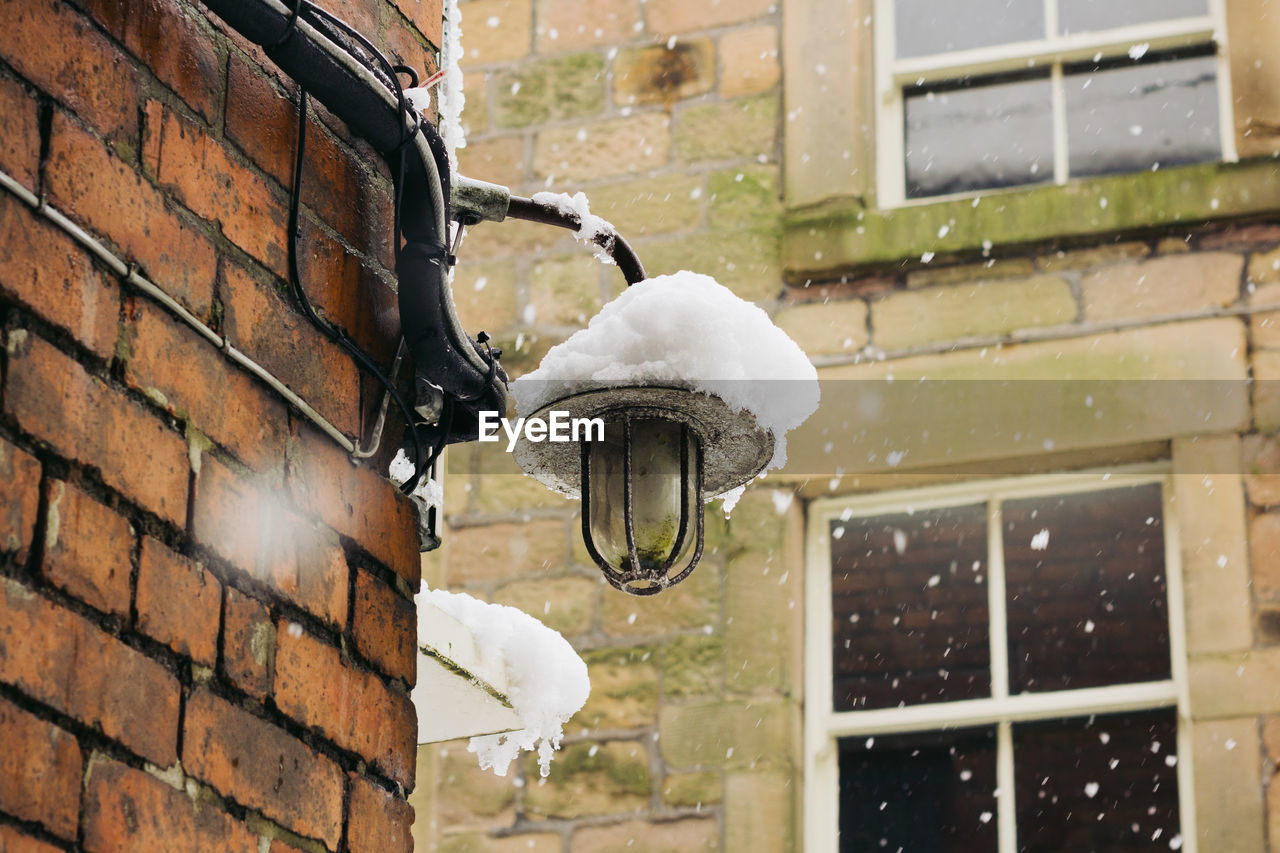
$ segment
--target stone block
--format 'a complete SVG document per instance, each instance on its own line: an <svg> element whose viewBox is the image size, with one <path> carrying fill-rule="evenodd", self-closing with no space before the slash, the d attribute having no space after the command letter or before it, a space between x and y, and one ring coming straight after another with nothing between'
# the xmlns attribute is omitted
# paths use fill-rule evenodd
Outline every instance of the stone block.
<svg viewBox="0 0 1280 853"><path fill-rule="evenodd" d="M1228 654L1192 658L1188 667L1192 718L1197 720L1220 719L1278 713L1280 706L1280 648L1272 647Z"/></svg>
<svg viewBox="0 0 1280 853"><path fill-rule="evenodd" d="M532 0L474 0L466 4L463 23L464 36L462 44L465 55L461 65L468 70L476 66L519 59L529 54L532 47Z"/></svg>
<svg viewBox="0 0 1280 853"><path fill-rule="evenodd" d="M675 133L675 146L678 156L685 162L713 161L764 157L771 160L776 156L779 97L775 94L765 94L723 102L692 106L680 113Z"/></svg>
<svg viewBox="0 0 1280 853"><path fill-rule="evenodd" d="M499 524L453 530L445 545L446 571L449 588L488 581L511 579L526 575L539 575L562 568L567 558L565 523L558 520L539 520L524 524Z"/></svg>
<svg viewBox="0 0 1280 853"><path fill-rule="evenodd" d="M562 853L562 836L557 833L525 833L495 837L477 832L464 832L446 834L435 849L439 853Z"/></svg>
<svg viewBox="0 0 1280 853"><path fill-rule="evenodd" d="M871 304L872 341L882 350L895 351L930 343L978 337L1003 335L1023 329L1064 325L1075 322L1077 306L1069 284L1057 275L1042 275L1024 279L997 280L893 293Z"/></svg>
<svg viewBox="0 0 1280 853"><path fill-rule="evenodd" d="M1260 599L1275 599L1280 597L1280 513L1272 512L1258 515L1251 521L1249 531L1249 547L1254 591Z"/></svg>
<svg viewBox="0 0 1280 853"><path fill-rule="evenodd" d="M725 679L725 657L724 640L720 635L694 634L672 638L662 649L662 687L664 699L715 696L723 693Z"/></svg>
<svg viewBox="0 0 1280 853"><path fill-rule="evenodd" d="M699 808L721 802L723 798L724 781L720 772L709 771L705 772L672 773L667 775L662 786L663 803L675 807Z"/></svg>
<svg viewBox="0 0 1280 853"><path fill-rule="evenodd" d="M644 105L663 104L669 109L677 101L710 91L714 87L716 67L714 46L710 38L694 38L655 46L623 48L613 62L614 101L621 105Z"/></svg>
<svg viewBox="0 0 1280 853"><path fill-rule="evenodd" d="M544 55L604 44L615 44L629 40L641 25L638 8L632 0L538 0L535 42L537 52Z"/></svg>
<svg viewBox="0 0 1280 853"><path fill-rule="evenodd" d="M500 127L524 127L592 115L601 111L604 105L604 59L596 52L580 52L550 59L523 63L497 76L494 87L494 118Z"/></svg>
<svg viewBox="0 0 1280 853"><path fill-rule="evenodd" d="M1274 291L1268 294L1271 298L1265 299L1261 296L1266 285L1280 284L1280 247L1267 252L1261 252L1255 253L1250 257L1247 268L1247 282L1259 287L1252 300L1264 304L1280 304Z"/></svg>
<svg viewBox="0 0 1280 853"><path fill-rule="evenodd" d="M644 6L647 31L657 36L665 36L752 20L771 14L775 7L772 0L721 0L717 2L688 2L684 0L647 0Z"/></svg>
<svg viewBox="0 0 1280 853"><path fill-rule="evenodd" d="M1242 256L1223 252L1204 252L1184 255L1159 257L1143 261L1123 263L1101 269L1087 275L1082 279L1082 296L1085 319L1094 322L1111 322L1117 320L1159 316L1224 307L1235 303L1239 297L1240 277L1244 261Z"/></svg>
<svg viewBox="0 0 1280 853"><path fill-rule="evenodd" d="M601 627L606 634L619 637L664 636L675 630L713 626L718 623L721 597L719 567L713 561L702 561L681 584L664 591L661 595L641 597L610 593L603 596Z"/></svg>
<svg viewBox="0 0 1280 853"><path fill-rule="evenodd" d="M636 728L652 726L656 720L658 695L657 674L652 647L599 648L583 654L592 688L586 704L569 722L569 730L592 730L599 731ZM610 589L605 589L604 595L621 595Z"/></svg>
<svg viewBox="0 0 1280 853"><path fill-rule="evenodd" d="M1199 849L1207 851L1232 851L1236 853L1261 853L1265 850L1263 802L1258 782L1261 774L1258 726L1255 719L1236 719L1211 722L1195 721L1192 727L1196 821Z"/></svg>
<svg viewBox="0 0 1280 853"><path fill-rule="evenodd" d="M489 95L488 91L489 75L484 72L476 72L463 75L463 90L465 94L465 101L461 119L462 126L470 144L472 137L485 133L490 129L489 110Z"/></svg>
<svg viewBox="0 0 1280 853"><path fill-rule="evenodd" d="M474 334L482 330L489 332L492 336L517 324L517 302L516 273L513 261L461 263L457 266L452 290L455 307L463 327Z"/></svg>
<svg viewBox="0 0 1280 853"><path fill-rule="evenodd" d="M490 769L481 769L476 755L468 751L466 740L440 745L437 754L437 786L432 800L439 826L453 828L482 827L508 825L513 821L516 790L515 776L499 777Z"/></svg>
<svg viewBox="0 0 1280 853"><path fill-rule="evenodd" d="M659 744L663 758L675 769L684 769L773 765L789 756L792 710L780 703L708 702L664 706L659 713Z"/></svg>
<svg viewBox="0 0 1280 853"><path fill-rule="evenodd" d="M978 281L1013 278L1029 278L1036 272L1034 262L1028 258L1006 258L1002 259L991 259L980 263L962 264L936 267L930 266L908 272L906 279L907 287L912 289L954 284L966 284Z"/></svg>
<svg viewBox="0 0 1280 853"><path fill-rule="evenodd" d="M761 301L775 299L783 289L779 256L779 239L777 233L747 231L739 233L696 234L663 240L646 241L636 246L650 276L689 270L709 275L747 301Z"/></svg>
<svg viewBox="0 0 1280 853"><path fill-rule="evenodd" d="M553 257L534 263L529 276L529 300L521 318L525 323L558 326L583 326L599 309L603 302L600 283L602 264L583 247L578 254Z"/></svg>
<svg viewBox="0 0 1280 853"><path fill-rule="evenodd" d="M650 776L646 747L641 741L611 741L599 743L577 743L564 747L551 762L549 777L540 778L536 754L524 757L526 784L524 803L525 811L532 816L551 818L572 818L593 815L634 813L647 808L650 795Z"/></svg>
<svg viewBox="0 0 1280 853"><path fill-rule="evenodd" d="M1254 424L1257 429L1268 431L1280 428L1280 350L1255 350L1251 355L1252 370L1254 382L1252 386L1252 400L1254 408Z"/></svg>
<svg viewBox="0 0 1280 853"><path fill-rule="evenodd" d="M621 234L629 240L642 236L685 231L695 228L703 223L706 198L705 179L700 175L672 174L652 178L599 185L588 190L592 212L611 222Z"/></svg>
<svg viewBox="0 0 1280 853"><path fill-rule="evenodd" d="M1252 434L1241 437L1242 457L1242 468L1247 495L1253 505L1263 507L1274 506L1280 504L1280 440L1275 436L1267 436L1256 434Z"/></svg>
<svg viewBox="0 0 1280 853"><path fill-rule="evenodd" d="M719 824L713 816L703 818L688 818L672 821L654 821L634 820L608 825L579 827L572 833L570 850L574 853L685 853L689 851L711 851L721 849Z"/></svg>
<svg viewBox="0 0 1280 853"><path fill-rule="evenodd" d="M575 636L589 631L593 623L601 584L597 581L578 576L565 576L554 578L519 581L499 587L493 594L493 602L511 606L532 615L544 624L566 636Z"/></svg>
<svg viewBox="0 0 1280 853"><path fill-rule="evenodd" d="M739 168L711 173L708 177L709 207L708 221L714 232L738 232L743 230L770 233L777 231L781 210L781 200L777 191L778 171L774 166L744 166Z"/></svg>
<svg viewBox="0 0 1280 853"><path fill-rule="evenodd" d="M781 74L778 58L778 30L772 24L727 32L720 40L721 72L720 94L727 98L749 95L768 91L778 84Z"/></svg>
<svg viewBox="0 0 1280 853"><path fill-rule="evenodd" d="M774 322L810 355L852 354L867 345L870 336L867 328L868 304L861 300L834 301L793 304L782 308L774 318Z"/></svg>
<svg viewBox="0 0 1280 853"><path fill-rule="evenodd" d="M502 136L470 141L467 146L458 151L459 170L469 176L517 189L524 183L528 172L528 163L525 153L525 140L523 136ZM471 230L465 245L468 258L474 251L480 256L497 253L476 249L478 238L496 231L498 237L511 237L516 229L537 229L541 232L555 231L547 226L534 223L512 222L497 223L482 223ZM562 235L551 234L543 236L543 241L549 244Z"/></svg>
<svg viewBox="0 0 1280 853"><path fill-rule="evenodd" d="M1149 256L1151 252L1150 246L1140 242L1127 242L1110 244L1081 249L1063 250L1037 258L1036 262L1040 269L1049 272L1089 270Z"/></svg>
<svg viewBox="0 0 1280 853"><path fill-rule="evenodd" d="M786 691L789 665L796 657L802 643L802 570L791 572L782 563L781 555L747 552L731 561L726 571L725 668L729 691L748 692L759 690Z"/></svg>
<svg viewBox="0 0 1280 853"><path fill-rule="evenodd" d="M725 782L725 803L726 849L748 853L784 853L795 848L795 837L793 813L796 793L791 776L777 772L728 773Z"/></svg>
<svg viewBox="0 0 1280 853"><path fill-rule="evenodd" d="M670 133L670 118L664 113L641 113L621 118L605 120L577 126L550 128L539 132L535 143L534 170L537 177L561 183L627 175L660 168L668 162L671 144Z"/></svg>

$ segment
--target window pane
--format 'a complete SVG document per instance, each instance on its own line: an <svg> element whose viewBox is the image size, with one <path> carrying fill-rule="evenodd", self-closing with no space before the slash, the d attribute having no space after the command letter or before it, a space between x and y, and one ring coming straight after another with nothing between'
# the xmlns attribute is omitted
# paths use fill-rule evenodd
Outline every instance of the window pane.
<svg viewBox="0 0 1280 853"><path fill-rule="evenodd" d="M918 197L1017 185L1053 179L1053 142L1050 82L1045 78L1034 78L928 91L920 94L908 92L905 99L907 195Z"/></svg>
<svg viewBox="0 0 1280 853"><path fill-rule="evenodd" d="M1010 691L1014 693L1083 688L1170 678L1170 656L1160 485L1153 484L1073 495L1040 497L1003 503L1004 544L1006 568Z"/></svg>
<svg viewBox="0 0 1280 853"><path fill-rule="evenodd" d="M840 798L840 850L849 852L882 851L909 853L992 853L997 850L995 728L841 740L839 746Z"/></svg>
<svg viewBox="0 0 1280 853"><path fill-rule="evenodd" d="M1179 809L1176 772L1176 715L1172 709L1151 712L1015 725L1013 730L1018 843L1019 853L1100 850L1122 853L1179 849Z"/></svg>
<svg viewBox="0 0 1280 853"><path fill-rule="evenodd" d="M922 56L1021 41L1042 39L1045 35L1043 0L951 0L947 3L936 0L896 0L894 7L897 55L901 58Z"/></svg>
<svg viewBox="0 0 1280 853"><path fill-rule="evenodd" d="M1217 60L1212 55L1093 70L1071 69L1065 81L1068 121L1069 172L1076 177L1145 170L1157 164L1163 167L1218 160L1221 156L1218 114Z"/></svg>
<svg viewBox="0 0 1280 853"><path fill-rule="evenodd" d="M977 505L831 522L830 528L832 561L833 621L833 694L835 711L850 711L990 696L990 662L986 576L987 544L985 506Z"/></svg>
<svg viewBox="0 0 1280 853"><path fill-rule="evenodd" d="M1059 9L1060 30L1062 34L1100 30L1149 22L1208 15L1208 0L1121 0L1060 0Z"/></svg>

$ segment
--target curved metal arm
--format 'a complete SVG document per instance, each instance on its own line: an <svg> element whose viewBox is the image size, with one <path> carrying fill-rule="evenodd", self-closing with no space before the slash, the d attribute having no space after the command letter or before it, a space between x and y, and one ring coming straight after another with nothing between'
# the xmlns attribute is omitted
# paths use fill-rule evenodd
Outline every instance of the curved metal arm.
<svg viewBox="0 0 1280 853"><path fill-rule="evenodd" d="M507 217L553 225L577 232L581 226L580 217L574 212L566 211L554 206L539 203L531 199L512 195L506 213ZM643 281L647 276L638 257L630 245L612 227L609 232L602 232L596 235L593 241L605 251L615 262L629 285Z"/></svg>

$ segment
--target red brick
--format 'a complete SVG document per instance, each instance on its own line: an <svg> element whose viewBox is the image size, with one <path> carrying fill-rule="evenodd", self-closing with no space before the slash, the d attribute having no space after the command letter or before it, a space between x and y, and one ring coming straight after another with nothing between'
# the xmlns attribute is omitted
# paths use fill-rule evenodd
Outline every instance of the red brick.
<svg viewBox="0 0 1280 853"><path fill-rule="evenodd" d="M68 106L106 135L130 141L137 141L138 74L127 58L79 14L58 0L0 3L0 52L17 72Z"/></svg>
<svg viewBox="0 0 1280 853"><path fill-rule="evenodd" d="M54 324L68 331L86 347L105 360L113 354L119 322L120 300L118 288L95 269L89 255L61 231L37 216L26 207L9 198L0 204L0 288Z"/></svg>
<svg viewBox="0 0 1280 853"><path fill-rule="evenodd" d="M395 781L409 787L413 785L416 745L416 716L412 703L406 695L393 691L377 676L344 664L338 650L305 633L296 623L278 623L275 683L275 698L279 709L306 726L314 727L340 747L366 759Z"/></svg>
<svg viewBox="0 0 1280 853"><path fill-rule="evenodd" d="M395 6L405 15L418 31L434 45L438 47L442 45L442 30L443 16L441 0L393 0Z"/></svg>
<svg viewBox="0 0 1280 853"><path fill-rule="evenodd" d="M410 853L414 847L410 829L414 818L414 808L392 793L354 774L350 774L350 795L346 834L348 850L352 853Z"/></svg>
<svg viewBox="0 0 1280 853"><path fill-rule="evenodd" d="M17 829L8 825L0 824L0 853L62 853L63 848L36 839L22 833Z"/></svg>
<svg viewBox="0 0 1280 853"><path fill-rule="evenodd" d="M405 680L412 685L416 679L416 611L413 603L365 571L357 571L353 628L357 650L386 673Z"/></svg>
<svg viewBox="0 0 1280 853"><path fill-rule="evenodd" d="M41 468L39 461L32 455L0 438L0 481L5 483L5 500L0 512L0 551L16 553L17 563L25 563L29 552L38 509Z"/></svg>
<svg viewBox="0 0 1280 853"><path fill-rule="evenodd" d="M159 162L151 165L162 185L175 191L178 198L200 217L219 224L227 238L279 274L284 275L286 256L285 242L286 218L285 205L271 190L266 179L231 158L221 144L196 125L166 110L162 118Z"/></svg>
<svg viewBox="0 0 1280 853"><path fill-rule="evenodd" d="M173 0L84 0L84 6L164 83L171 88L194 109L212 122L217 115L219 84L221 80L221 61L210 40L191 17L187 16Z"/></svg>
<svg viewBox="0 0 1280 853"><path fill-rule="evenodd" d="M307 427L300 427L291 470L290 485L296 503L305 511L315 514L328 525L356 542L415 587L420 579L420 562L416 512L412 504L393 483L367 468L353 464L347 455L328 438Z"/></svg>
<svg viewBox="0 0 1280 853"><path fill-rule="evenodd" d="M144 537L142 544L136 594L137 627L142 632L199 663L212 668L216 661L221 603L221 583L197 562L174 552L150 537Z"/></svg>
<svg viewBox="0 0 1280 853"><path fill-rule="evenodd" d="M104 482L174 525L185 526L189 465L186 444L177 433L166 428L157 417L86 372L83 367L45 341L25 332L10 332L11 343L20 338L11 349L4 410L16 418L21 427L65 456L88 466L99 466Z"/></svg>
<svg viewBox="0 0 1280 853"><path fill-rule="evenodd" d="M53 203L76 219L120 245L129 258L137 261L151 280L201 318L208 318L216 269L216 258L211 243L169 211L161 194L130 167L110 154L100 143L59 112L54 114L49 156L46 171L46 186Z"/></svg>
<svg viewBox="0 0 1280 853"><path fill-rule="evenodd" d="M252 467L265 470L282 464L288 428L285 404L247 372L233 364L206 339L154 303L131 299L129 306L133 324L125 375L127 383L161 402L166 409L185 420Z"/></svg>
<svg viewBox="0 0 1280 853"><path fill-rule="evenodd" d="M265 605L229 586L226 590L223 620L223 673L233 685L258 699L263 699L271 693L275 648L275 626L270 613Z"/></svg>
<svg viewBox="0 0 1280 853"><path fill-rule="evenodd" d="M283 298L250 277L237 267L226 265L224 269L223 301L225 306L224 332L232 343L270 371L347 435L357 435L359 431L359 375L349 355L323 335Z"/></svg>
<svg viewBox="0 0 1280 853"><path fill-rule="evenodd" d="M258 837L235 819L208 803L197 805L187 794L146 773L113 761L104 761L90 766L86 785L84 817L85 832L84 847L97 853L127 853L140 850L205 850L257 852Z"/></svg>
<svg viewBox="0 0 1280 853"><path fill-rule="evenodd" d="M0 609L0 680L21 690L25 694L94 728L143 757L165 768L175 762L180 688L177 679L164 668L79 616L7 579L0 582L3 587L3 605Z"/></svg>
<svg viewBox="0 0 1280 853"><path fill-rule="evenodd" d="M55 480L50 482L47 500L43 573L53 584L100 610L127 615L131 599L130 577L133 528L123 516L92 498L74 485Z"/></svg>
<svg viewBox="0 0 1280 853"><path fill-rule="evenodd" d="M392 15L384 37L385 49L394 62L414 68L420 75L420 81L430 74L429 68L433 51L424 46L415 28ZM407 87L409 78L402 76L401 80ZM413 4L416 0L405 0L406 4Z"/></svg>
<svg viewBox="0 0 1280 853"><path fill-rule="evenodd" d="M0 741L5 747L0 753L0 809L23 820L38 822L55 835L75 839L79 811L82 756L78 743L72 735L0 698ZM7 849L0 835L0 850Z"/></svg>
<svg viewBox="0 0 1280 853"><path fill-rule="evenodd" d="M275 726L203 690L197 690L188 700L185 718L183 764L188 773L211 784L219 792L248 807L261 810L263 814L302 836L320 839L331 849L336 849L341 830L343 781L341 771L333 762Z"/></svg>
<svg viewBox="0 0 1280 853"><path fill-rule="evenodd" d="M343 551L333 533L308 523L292 512L282 497L239 476L213 458L205 457L197 480L194 511L194 535L196 540L256 579L272 587L315 615L342 628L346 624L349 571Z"/></svg>
<svg viewBox="0 0 1280 853"><path fill-rule="evenodd" d="M299 247L301 276L304 289L315 307L329 320L345 329L354 340L385 367L389 368L401 335L396 294L376 275L340 244L321 230L313 222L305 220ZM390 234L390 213L384 234ZM390 241L388 236L386 254L390 255Z"/></svg>
<svg viewBox="0 0 1280 853"><path fill-rule="evenodd" d="M35 191L40 147L37 103L18 82L7 77L0 77L0 168L28 189Z"/></svg>
<svg viewBox="0 0 1280 853"><path fill-rule="evenodd" d="M229 61L227 96L226 133L250 159L287 189L292 188L297 119L295 100L281 95L265 74L234 54ZM309 108L301 201L359 247L364 241L368 210L373 200L368 189L368 178L357 164L354 157L337 145L319 125L315 111Z"/></svg>

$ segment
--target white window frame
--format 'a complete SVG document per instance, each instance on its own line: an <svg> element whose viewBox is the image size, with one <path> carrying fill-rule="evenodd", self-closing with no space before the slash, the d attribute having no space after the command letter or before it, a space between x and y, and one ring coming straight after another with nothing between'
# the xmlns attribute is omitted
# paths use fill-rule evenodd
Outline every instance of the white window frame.
<svg viewBox="0 0 1280 853"><path fill-rule="evenodd" d="M1237 161L1232 106L1226 20L1226 0L1208 0L1209 14L1063 36L1058 33L1058 0L1044 0L1046 38L897 60L894 0L874 0L873 29L877 109L876 154L877 196L879 208L906 206L996 191L986 190L906 199L905 176L904 87L921 83L934 83L966 77L1024 70L1030 67L1051 66L1054 155L1053 184L1060 185L1067 183L1067 131L1063 63L1086 61L1100 55L1104 59L1126 56L1132 45L1147 43L1152 52L1211 44L1216 47L1220 138L1223 162ZM1039 184L1026 184L999 190L1021 189Z"/></svg>
<svg viewBox="0 0 1280 853"><path fill-rule="evenodd" d="M817 500L808 510L806 545L805 691L804 714L804 844L809 853L835 853L838 849L838 739L994 725L997 730L997 801L999 853L1016 853L1016 818L1012 725L1019 722L1168 708L1177 709L1177 771L1182 852L1197 853L1182 572L1170 464L1165 463L1117 467L1108 470L1049 474ZM1009 499L1088 492L1150 484L1161 484L1171 664L1169 680L1040 693L1008 694L1007 626L1001 505ZM988 596L992 696L988 698L859 711L833 711L832 617L830 522L837 519L972 505L985 502L988 512Z"/></svg>

